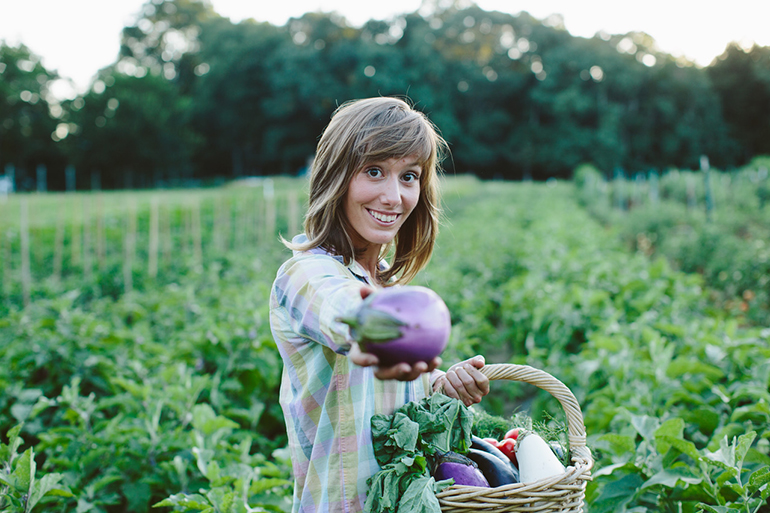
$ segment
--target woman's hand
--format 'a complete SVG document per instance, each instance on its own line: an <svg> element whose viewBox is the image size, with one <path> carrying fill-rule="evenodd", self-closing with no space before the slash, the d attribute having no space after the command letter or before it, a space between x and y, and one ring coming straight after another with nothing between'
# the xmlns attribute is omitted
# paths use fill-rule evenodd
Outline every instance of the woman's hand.
<svg viewBox="0 0 770 513"><path fill-rule="evenodd" d="M374 373L375 377L382 380L389 380L393 379L401 381L412 381L418 378L421 374L432 371L440 366L442 361L439 356L428 362L416 362L413 366L406 363L401 363L388 367L379 367ZM363 352L357 343L353 343L349 352L348 356L353 363L362 367L373 366L377 366L379 361L376 355ZM360 290L362 300L376 290L368 286L363 286Z"/></svg>
<svg viewBox="0 0 770 513"><path fill-rule="evenodd" d="M460 400L467 406L480 402L483 397L489 393L489 379L479 371L486 364L483 356L480 355L454 365L442 376L437 379L434 384L434 390L439 390L443 385L443 393L448 396Z"/></svg>
<svg viewBox="0 0 770 513"><path fill-rule="evenodd" d="M388 367L378 367L374 374L378 379L385 380L413 381L418 378L421 374L432 371L441 365L441 358L437 357L429 362L416 362L413 366L406 363L401 363ZM372 366L377 366L379 361L376 355L363 352L357 343L353 343L348 354L349 359L355 364L363 367Z"/></svg>

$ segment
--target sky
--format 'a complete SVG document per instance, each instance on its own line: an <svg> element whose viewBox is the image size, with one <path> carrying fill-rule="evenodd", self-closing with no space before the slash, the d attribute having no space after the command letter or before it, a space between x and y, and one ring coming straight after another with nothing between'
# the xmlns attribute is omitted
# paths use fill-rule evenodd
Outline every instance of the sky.
<svg viewBox="0 0 770 513"><path fill-rule="evenodd" d="M770 46L770 30L767 25L770 15L770 0L733 0L714 8L705 7L709 2L690 0L647 0L642 2L625 0L475 0L476 4L486 10L495 10L516 14L524 10L540 20L557 13L563 16L566 29L575 36L590 37L601 31L620 35L632 31L643 31L653 36L661 50L676 56L683 56L704 67L722 53L729 42L735 41L748 48L755 42L762 46ZM41 58L46 68L57 71L64 79L54 87L54 94L61 98L85 91L98 70L115 62L118 54L121 28L134 24L145 0L0 0L0 39L11 45L23 43ZM377 2L358 0L210 0L216 12L236 23L248 17L282 26L291 17L297 17L308 11L339 12L352 24L358 26L370 19L385 19L419 10L424 0L389 0Z"/></svg>

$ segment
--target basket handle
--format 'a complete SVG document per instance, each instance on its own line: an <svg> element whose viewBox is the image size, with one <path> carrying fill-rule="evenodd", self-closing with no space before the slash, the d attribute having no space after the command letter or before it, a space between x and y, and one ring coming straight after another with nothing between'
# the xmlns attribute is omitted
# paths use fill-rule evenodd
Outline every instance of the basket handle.
<svg viewBox="0 0 770 513"><path fill-rule="evenodd" d="M556 378L544 371L526 365L508 364L488 364L481 368L481 372L490 380L508 380L525 382L531 384L548 392L558 400L565 412L567 418L570 449L574 450L586 447L586 432L581 409L577 400L569 388Z"/></svg>

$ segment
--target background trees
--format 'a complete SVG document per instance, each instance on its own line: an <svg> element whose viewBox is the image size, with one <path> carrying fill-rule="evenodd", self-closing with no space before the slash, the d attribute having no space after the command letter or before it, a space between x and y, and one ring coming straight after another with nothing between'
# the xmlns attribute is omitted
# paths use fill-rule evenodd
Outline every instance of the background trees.
<svg viewBox="0 0 770 513"><path fill-rule="evenodd" d="M517 16L470 7L451 7L428 14L417 12L353 27L336 14L309 13L280 27L248 20L235 24L199 0L148 1L139 19L123 30L121 52L115 64L101 71L88 94L60 104L47 96L47 85L53 78L26 49L0 46L0 166L11 163L24 171L43 163L61 170L67 163L78 167L78 187L89 187L88 176L100 171L102 187L132 187L249 175L296 174L307 166L318 136L336 107L346 100L375 95L406 95L437 124L453 149L448 170L509 179L567 177L579 163L592 162L608 176L620 168L629 173L671 167L694 168L705 152L716 166L727 168L745 163L756 155L769 152L770 114L770 48L755 47L747 51L733 44L709 67L701 69L659 51L649 34L635 33L578 38L566 32L558 15L542 21L523 13ZM35 176L21 170L16 187L34 188ZM51 180L53 187L63 187L63 180Z"/></svg>

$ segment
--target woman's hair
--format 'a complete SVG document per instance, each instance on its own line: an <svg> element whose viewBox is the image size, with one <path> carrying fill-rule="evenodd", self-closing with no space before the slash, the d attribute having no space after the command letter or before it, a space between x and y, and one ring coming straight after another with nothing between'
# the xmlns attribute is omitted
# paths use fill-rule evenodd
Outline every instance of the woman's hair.
<svg viewBox="0 0 770 513"><path fill-rule="evenodd" d="M378 97L347 102L337 108L322 135L311 168L308 212L305 217L304 228L308 241L302 244L284 243L291 249L303 251L319 246L342 257L347 265L355 258L356 251L350 235L351 227L344 213L343 202L352 178L365 164L415 155L421 168L419 199L414 209L399 230L393 242L383 248L381 259L394 246L393 261L388 269L380 273L376 279L385 284L408 283L430 260L438 230L440 210L438 184L439 163L447 149L447 144L426 116L398 98Z"/></svg>

